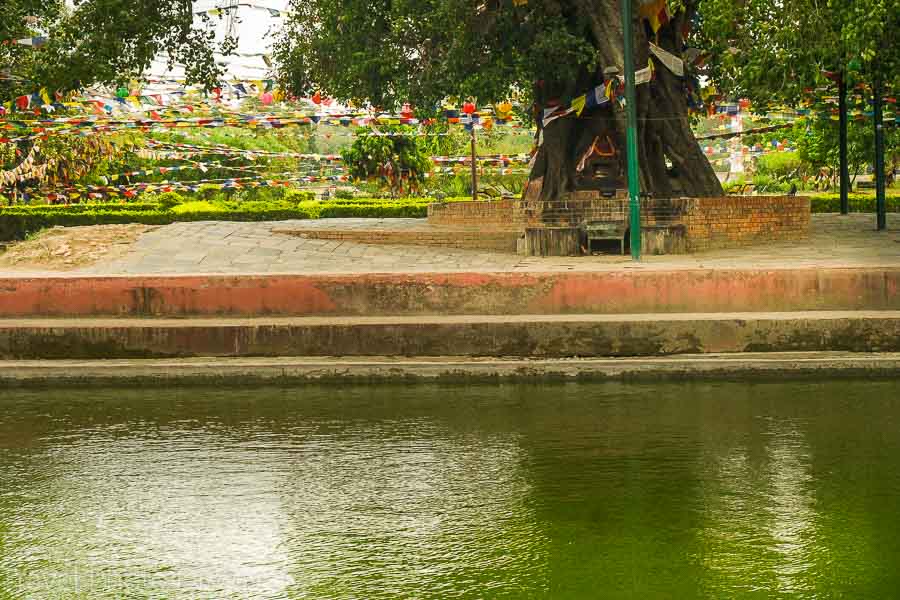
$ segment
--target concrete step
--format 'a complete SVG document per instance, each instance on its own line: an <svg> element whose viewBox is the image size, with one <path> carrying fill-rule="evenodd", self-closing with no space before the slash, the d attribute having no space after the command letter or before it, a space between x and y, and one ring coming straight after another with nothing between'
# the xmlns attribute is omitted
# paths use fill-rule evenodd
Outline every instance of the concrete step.
<svg viewBox="0 0 900 600"><path fill-rule="evenodd" d="M838 310L900 310L900 266L893 268L851 269L815 268L771 270L723 269L645 270L617 267L616 271L590 271L379 274L137 276L100 277L92 276L0 278L0 318L66 316L149 316L170 317L193 316L342 316L405 315L610 314Z"/></svg>
<svg viewBox="0 0 900 600"><path fill-rule="evenodd" d="M391 317L328 317L185 319L0 319L0 359L107 359L120 358L297 356L463 356L545 358L655 356L706 353L809 351L900 352L900 311L851 311L839 312L646 314L626 315L483 315Z"/></svg>
<svg viewBox="0 0 900 600"><path fill-rule="evenodd" d="M332 358L314 357L202 358L156 359L0 361L0 388L55 385L155 385L216 384L243 385L326 382L415 380L419 381L574 380L609 380L648 381L747 377L783 379L787 378L864 377L900 377L900 353L856 353L808 352L804 353L753 353L686 355L667 357L555 359L430 357L407 358L385 357Z"/></svg>

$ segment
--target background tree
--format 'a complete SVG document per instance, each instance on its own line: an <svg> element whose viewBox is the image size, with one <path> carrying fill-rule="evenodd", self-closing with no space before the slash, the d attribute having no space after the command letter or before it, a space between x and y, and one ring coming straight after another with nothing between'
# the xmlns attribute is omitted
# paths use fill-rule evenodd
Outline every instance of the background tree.
<svg viewBox="0 0 900 600"><path fill-rule="evenodd" d="M701 0L698 16L701 26L697 40L707 52L708 74L721 91L731 96L751 99L759 109L778 104L796 104L807 96L807 90L821 86L837 89L823 72L842 72L850 84L858 80L870 83L879 75L886 85L895 86L900 79L900 51L894 39L900 23L900 0L780 0Z"/></svg>
<svg viewBox="0 0 900 600"><path fill-rule="evenodd" d="M63 0L5 0L0 15L0 68L7 75L0 83L0 102L5 102L24 94L34 94L44 87L52 98L56 91L66 92L97 83L124 83L141 75L161 52L165 52L171 63L184 64L187 83L200 83L213 88L221 75L221 68L216 64L214 50L227 54L234 49L234 40L228 39L217 45L213 28L203 25L210 18L204 14L195 19L192 0L78 0L68 3ZM38 48L17 44L15 39L43 36L46 42Z"/></svg>
<svg viewBox="0 0 900 600"><path fill-rule="evenodd" d="M619 0L292 0L291 13L274 52L280 78L294 93L307 94L318 89L342 101L369 102L384 109L398 108L403 101L413 102L421 113L435 111L444 98L476 96L481 104L502 101L517 90L525 106L533 106L535 117L552 107L562 105L604 83L604 69L614 67L623 72L623 39ZM720 184L694 138L690 126L684 81L657 62L655 81L638 89L640 176L642 191L659 195L720 195ZM624 148L624 113L614 102L551 122L543 131L531 179L541 199L554 199L579 186L578 163L598 138L611 140L615 150ZM661 0L634 2L649 19L634 19L637 68L648 65L650 40L679 57L685 48L685 37L696 14L698 0L671 0L660 24L657 19L665 3ZM618 174L624 174L624 151L615 156ZM655 34L650 22L661 25Z"/></svg>
<svg viewBox="0 0 900 600"><path fill-rule="evenodd" d="M141 76L150 66L154 58L164 52L171 64L184 64L187 83L201 83L208 89L217 85L221 71L215 60L215 50L227 55L233 50L235 41L227 38L222 44L215 44L215 31L206 25L210 19L204 14L196 21L191 0L9 0L4 0L0 15L0 104L11 104L16 98L27 97L26 108L41 111L35 106L59 101L57 97L93 84L123 84ZM35 154L34 143L23 141L8 149L0 149L0 168L14 168ZM97 149L90 143L66 138L65 143L89 155ZM56 168L72 161L57 161L48 142L40 155ZM43 43L39 45L19 44L16 40L40 37ZM31 102L36 93L38 100Z"/></svg>
<svg viewBox="0 0 900 600"><path fill-rule="evenodd" d="M819 95L838 95L840 85L855 92L860 91L872 98L874 87L892 93L900 82L900 48L896 42L897 30L900 25L900 0L786 0L776 3L766 0L702 0L699 15L702 25L699 41L707 51L709 75L725 95L752 99L756 111L763 112L775 105L796 105ZM813 124L801 139L804 158L818 164L839 164L839 130L837 124L826 122ZM874 156L874 129L871 122L848 124L848 185ZM893 129L887 136L889 164L893 164L891 145L897 142Z"/></svg>
<svg viewBox="0 0 900 600"><path fill-rule="evenodd" d="M816 120L809 123L808 128L799 123L797 129L799 134L796 138L798 155L805 162L818 169L827 168L832 177L836 178L839 171L839 135L837 122L831 120ZM865 173L872 160L874 144L874 128L869 120L851 121L848 128L848 161L851 186L855 183L859 175ZM886 164L891 172L900 165L900 130L892 126L886 132Z"/></svg>
<svg viewBox="0 0 900 600"><path fill-rule="evenodd" d="M402 134L413 133L413 128L406 126L380 126L379 130L383 135L373 135L371 131L363 129L358 131L354 144L342 152L342 158L348 166L351 176L358 181L380 180L387 184L393 196L417 191L431 167L431 161L422 138Z"/></svg>
<svg viewBox="0 0 900 600"><path fill-rule="evenodd" d="M760 145L766 148L773 148L775 144L787 138L796 152L773 152L757 160L757 171L759 175L768 174L779 176L780 182L789 185L794 183L810 185L814 180L820 187L826 183L820 180L824 169L829 187L836 186L839 169L839 128L837 120L814 118L809 120L797 121L791 129L744 135L743 144L750 146ZM864 173L872 162L872 150L874 146L874 130L869 120L851 120L848 129L848 160L851 183L855 182L858 176ZM900 130L893 126L886 131L887 164L891 171L900 166ZM784 169L776 169L771 167L784 165ZM759 184L756 189L761 192Z"/></svg>

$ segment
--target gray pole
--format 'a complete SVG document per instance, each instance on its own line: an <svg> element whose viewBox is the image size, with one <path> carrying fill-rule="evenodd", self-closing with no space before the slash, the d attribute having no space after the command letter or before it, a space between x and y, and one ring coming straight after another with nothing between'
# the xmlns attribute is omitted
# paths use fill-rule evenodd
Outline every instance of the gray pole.
<svg viewBox="0 0 900 600"><path fill-rule="evenodd" d="M850 183L848 153L848 131L847 86L845 78L845 73L841 71L839 83L839 109L840 131L839 140L840 162L840 198L841 214L846 215L849 213L849 195Z"/></svg>
<svg viewBox="0 0 900 600"><path fill-rule="evenodd" d="M874 80L873 92L874 96L875 147L876 208L877 216L877 230L886 230L886 196L885 159L885 147L883 123L883 107L881 74L876 72Z"/></svg>
<svg viewBox="0 0 900 600"><path fill-rule="evenodd" d="M476 136L474 121L473 118L471 133L471 168L472 190L472 197L473 201L478 201L478 186L477 163Z"/></svg>

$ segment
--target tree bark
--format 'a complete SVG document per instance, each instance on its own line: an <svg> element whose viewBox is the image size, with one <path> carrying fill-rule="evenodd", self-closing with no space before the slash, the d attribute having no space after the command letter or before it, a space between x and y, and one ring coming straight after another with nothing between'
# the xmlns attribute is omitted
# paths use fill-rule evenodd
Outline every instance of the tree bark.
<svg viewBox="0 0 900 600"><path fill-rule="evenodd" d="M8 169L4 169L2 163L0 163L0 170L14 170L26 161L36 143L32 140L21 141L16 141L16 149L18 160L14 160L12 165ZM11 185L6 193L8 194L9 204L11 206L19 201L19 191L20 183L17 182ZM0 192L4 192L2 184L0 185Z"/></svg>
<svg viewBox="0 0 900 600"><path fill-rule="evenodd" d="M555 90L536 88L535 97L540 143L526 193L528 199L550 201L578 189L590 189L590 173L578 172L579 163L596 139L612 141L616 156L605 159L613 176L602 187L614 186L612 179L618 178L618 188L626 188L625 137L624 111L615 103L584 111L579 117L574 114L555 120L544 127L540 121L544 110L559 97L576 97L603 83L603 69L615 66L623 76L623 38L619 0L572 0L567 4L572 16L588 24L590 41L597 51L599 66L595 72L589 73L566 89ZM722 196L722 187L712 167L697 143L690 126L684 82L654 57L655 76L652 82L637 87L639 173L641 193L658 197L703 196ZM679 57L683 48L682 25L691 15L690 1L687 13L681 12L654 35L643 19L634 21L636 69L648 66L650 40Z"/></svg>

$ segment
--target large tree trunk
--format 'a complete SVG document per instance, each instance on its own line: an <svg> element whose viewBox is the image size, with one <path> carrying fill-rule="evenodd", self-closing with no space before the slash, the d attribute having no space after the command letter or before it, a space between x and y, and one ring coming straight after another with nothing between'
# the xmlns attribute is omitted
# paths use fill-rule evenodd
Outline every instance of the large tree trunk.
<svg viewBox="0 0 900 600"><path fill-rule="evenodd" d="M722 195L722 187L709 162L702 152L691 130L683 81L653 57L655 69L654 81L637 87L638 146L641 193L658 197ZM555 120L544 128L538 116L540 144L526 193L528 199L555 200L565 193L580 189L623 187L627 169L625 161L625 110L613 103ZM577 96L603 83L603 69L615 66L623 76L623 40L620 7L620 0L572 0L566 4L576 18L583 19L590 25L591 41L596 48L600 67L565 89L536 88L536 112L539 116L556 98ZM616 155L605 159L608 177L602 184L592 180L590 169L578 170L581 159L597 139L612 141ZM676 56L681 56L683 23L692 16L683 12L661 28L653 41ZM648 65L649 45L653 35L643 20L636 18L634 23L635 41L635 68L639 70ZM620 185L610 184L616 179Z"/></svg>

